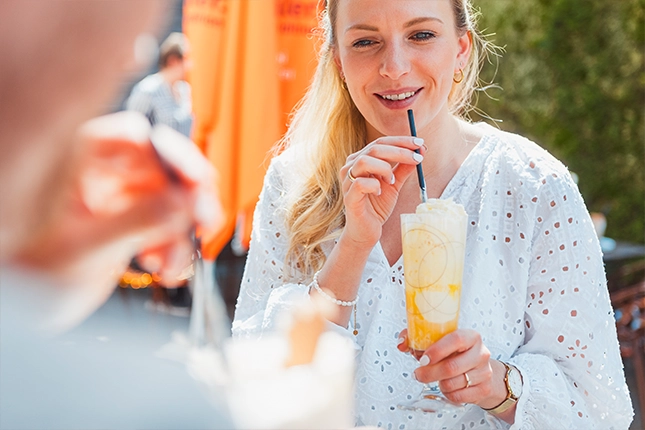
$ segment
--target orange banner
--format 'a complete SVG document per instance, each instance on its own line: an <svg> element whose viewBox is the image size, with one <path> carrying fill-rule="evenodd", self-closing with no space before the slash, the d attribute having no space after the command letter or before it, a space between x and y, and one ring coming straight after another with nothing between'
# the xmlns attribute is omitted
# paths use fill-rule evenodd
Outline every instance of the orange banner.
<svg viewBox="0 0 645 430"><path fill-rule="evenodd" d="M317 23L317 0L185 0L183 14L183 30L190 42L192 66L189 77L192 88L195 123L193 138L219 172L218 187L226 216L226 225L215 237L203 237L203 254L206 259L215 259L237 228L244 246L248 247L253 213L268 163L268 152L286 130L289 113L304 93L311 80L316 64L315 39L311 34Z"/></svg>

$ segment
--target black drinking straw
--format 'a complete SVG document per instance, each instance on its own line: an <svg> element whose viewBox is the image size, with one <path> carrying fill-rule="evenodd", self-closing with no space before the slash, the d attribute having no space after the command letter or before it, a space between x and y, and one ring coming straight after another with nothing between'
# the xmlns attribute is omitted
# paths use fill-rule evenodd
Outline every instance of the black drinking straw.
<svg viewBox="0 0 645 430"><path fill-rule="evenodd" d="M425 181L421 162L416 167L418 179L419 184L421 193L421 199L423 203L426 203L428 198L427 194ZM414 118L413 109L407 110L410 131L412 136L417 138L416 128ZM415 149L415 153L420 153L420 149Z"/></svg>

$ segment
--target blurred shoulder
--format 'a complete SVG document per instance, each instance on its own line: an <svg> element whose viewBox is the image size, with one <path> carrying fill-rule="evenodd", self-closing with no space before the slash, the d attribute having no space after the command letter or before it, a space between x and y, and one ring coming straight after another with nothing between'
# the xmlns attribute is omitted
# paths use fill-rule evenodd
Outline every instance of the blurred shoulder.
<svg viewBox="0 0 645 430"><path fill-rule="evenodd" d="M133 87L133 92L146 93L151 94L156 92L162 87L165 82L160 74L157 73L146 76Z"/></svg>

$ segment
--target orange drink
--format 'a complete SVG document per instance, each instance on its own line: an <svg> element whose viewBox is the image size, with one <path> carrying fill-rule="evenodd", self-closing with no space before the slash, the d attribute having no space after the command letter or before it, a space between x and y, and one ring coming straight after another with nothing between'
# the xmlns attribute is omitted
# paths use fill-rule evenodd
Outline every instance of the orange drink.
<svg viewBox="0 0 645 430"><path fill-rule="evenodd" d="M409 346L416 351L423 351L445 335L457 329L465 254L467 215L463 207L451 200L428 199L426 203L419 204L415 214L401 214L401 223Z"/></svg>

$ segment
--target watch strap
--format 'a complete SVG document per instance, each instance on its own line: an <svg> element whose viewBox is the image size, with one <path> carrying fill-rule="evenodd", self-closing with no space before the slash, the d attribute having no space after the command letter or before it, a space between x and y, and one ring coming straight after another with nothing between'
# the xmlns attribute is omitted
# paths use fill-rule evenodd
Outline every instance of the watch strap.
<svg viewBox="0 0 645 430"><path fill-rule="evenodd" d="M508 364L502 361L499 361L505 366L506 372L504 379L507 390L507 397L498 405L490 409L486 408L481 408L492 414L499 414L504 412L510 408L517 403L518 399L514 396L508 380L511 369L511 365Z"/></svg>

